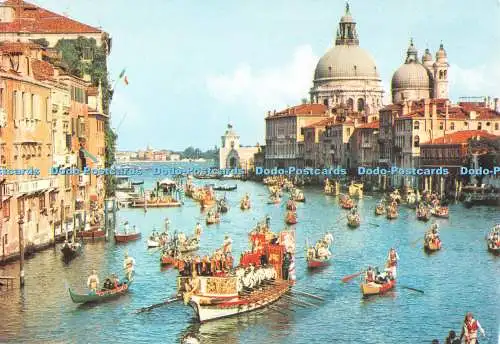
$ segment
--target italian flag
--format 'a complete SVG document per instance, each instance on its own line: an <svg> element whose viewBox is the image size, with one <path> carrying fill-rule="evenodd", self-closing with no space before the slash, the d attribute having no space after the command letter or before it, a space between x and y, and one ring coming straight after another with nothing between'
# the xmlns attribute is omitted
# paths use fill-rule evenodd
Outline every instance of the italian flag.
<svg viewBox="0 0 500 344"><path fill-rule="evenodd" d="M126 69L124 68L119 75L119 78L117 79L123 79L123 80L126 86L127 85L129 84L128 77L124 74L126 73Z"/></svg>

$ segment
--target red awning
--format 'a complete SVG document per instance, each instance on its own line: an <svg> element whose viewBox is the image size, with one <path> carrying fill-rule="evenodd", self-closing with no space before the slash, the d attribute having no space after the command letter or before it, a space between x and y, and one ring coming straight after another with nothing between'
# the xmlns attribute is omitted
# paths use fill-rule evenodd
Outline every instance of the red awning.
<svg viewBox="0 0 500 344"><path fill-rule="evenodd" d="M95 201L95 203L98 199L98 196L96 194L92 194L88 197L90 197L90 201Z"/></svg>

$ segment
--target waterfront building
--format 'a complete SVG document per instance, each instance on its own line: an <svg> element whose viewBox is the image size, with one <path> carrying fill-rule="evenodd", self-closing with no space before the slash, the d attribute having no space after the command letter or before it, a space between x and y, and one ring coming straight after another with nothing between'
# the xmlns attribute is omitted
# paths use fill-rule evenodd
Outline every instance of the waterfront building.
<svg viewBox="0 0 500 344"><path fill-rule="evenodd" d="M52 163L53 147L51 93L51 87L47 84L39 81L34 77L33 61L41 58L42 48L35 44L13 43L3 43L0 47L1 64L0 77L0 96L3 117L0 135L1 163L3 168L22 170L27 169L23 174L6 176L2 191L3 224L1 233L4 239L2 243L2 260L17 253L19 249L19 232L21 227L24 232L24 245L28 248L48 244L53 237L53 223L57 220L49 207L53 204L49 195L59 187L57 178L48 174ZM22 224L17 222L23 220Z"/></svg>
<svg viewBox="0 0 500 344"><path fill-rule="evenodd" d="M315 168L324 167L324 159L322 159L322 152L320 144L320 139L325 130L326 126L335 122L335 117L329 117L320 121L304 127L303 129L304 135L304 139L303 143L300 143L304 148L300 150L304 152L304 167L310 167Z"/></svg>
<svg viewBox="0 0 500 344"><path fill-rule="evenodd" d="M259 145L253 146L242 146L240 143L240 136L236 133L231 124L227 124L227 129L221 139L221 146L219 150L218 163L219 168L223 169L230 168L241 168L247 171L253 170L254 166L254 156L259 150Z"/></svg>
<svg viewBox="0 0 500 344"><path fill-rule="evenodd" d="M304 140L304 133L303 128L329 117L326 105L320 104L302 104L277 112L268 112L266 119L266 151L265 153L266 167L270 168L277 167L283 168L290 166L304 167L303 153L299 151L299 147L303 147L302 143Z"/></svg>
<svg viewBox="0 0 500 344"><path fill-rule="evenodd" d="M350 140L349 144L351 149L350 153L353 167L361 166L366 167L374 167L378 166L379 152L379 146L378 142L379 132L379 120L373 120L373 121L356 126Z"/></svg>
<svg viewBox="0 0 500 344"><path fill-rule="evenodd" d="M355 22L351 14L349 6L347 3L344 16L341 17L335 41L335 46L328 50L324 56L320 59L316 67L314 75L313 86L310 91L311 103L320 103L330 108L345 104L350 111L376 113L378 109L382 107L383 89L375 61L370 54L359 46L359 39Z"/></svg>

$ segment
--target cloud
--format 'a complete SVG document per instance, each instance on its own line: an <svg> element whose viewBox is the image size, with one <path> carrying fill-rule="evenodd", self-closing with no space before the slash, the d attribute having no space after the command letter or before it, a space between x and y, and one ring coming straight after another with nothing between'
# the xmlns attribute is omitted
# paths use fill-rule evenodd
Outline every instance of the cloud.
<svg viewBox="0 0 500 344"><path fill-rule="evenodd" d="M312 84L313 72L319 58L313 54L311 46L306 45L296 48L290 61L281 66L277 66L271 69L256 70L246 63L242 63L233 71L226 74L208 76L206 80L206 86L211 96L223 103L232 104L240 104L244 106L252 105L260 111L270 110L300 103L302 98L308 98L308 92Z"/></svg>
<svg viewBox="0 0 500 344"><path fill-rule="evenodd" d="M500 97L500 83L497 81L500 80L500 62L494 62L496 63L486 64L469 68L463 68L457 65L450 65L450 93L458 98L462 96L487 96Z"/></svg>

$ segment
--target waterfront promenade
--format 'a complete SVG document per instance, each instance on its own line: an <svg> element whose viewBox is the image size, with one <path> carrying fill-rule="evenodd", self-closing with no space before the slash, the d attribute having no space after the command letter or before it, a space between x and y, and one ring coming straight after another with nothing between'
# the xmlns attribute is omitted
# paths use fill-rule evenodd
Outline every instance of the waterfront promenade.
<svg viewBox="0 0 500 344"><path fill-rule="evenodd" d="M82 255L66 266L62 263L59 249L40 252L26 262L26 288L0 291L2 318L0 325L0 343L101 343L117 339L132 343L178 343L183 334L193 332L202 335L202 343L314 343L319 342L370 343L430 343L433 338L444 339L450 329L458 331L466 311L473 311L488 334L481 344L495 344L498 333L499 266L500 260L487 252L484 237L493 224L500 222L498 208L478 207L468 210L460 204L450 206L450 220L438 219L444 249L431 256L424 253L421 242L413 247L412 242L422 237L429 224L416 222L414 211L402 207L399 219L390 222L383 217L375 218L373 210L380 195L368 195L358 204L363 224L353 231L346 226L345 211L339 208L337 198L326 196L317 188L305 188L306 203L298 205L297 244L297 286L322 288L316 293L327 300L319 307L300 308L281 300L277 303L288 316L268 309L242 316L205 324L194 324L192 310L179 303L159 308L149 313L129 314L138 308L162 301L175 292L176 271L160 269L159 254L147 250L145 241L154 226L161 230L165 216L170 218L172 229L191 233L196 222L204 224L200 253L210 253L222 244L225 234L232 235L234 257L248 248L247 234L252 227L268 213L271 217L271 228L277 232L284 227L285 206L267 205L268 191L258 183L237 181L238 191L227 193L231 208L219 225L206 227L198 204L188 199L182 208L138 210L121 209L117 218L136 224L143 233L142 240L118 247L113 241L87 244ZM90 270L96 267L102 280L108 272L120 272L125 250L136 259L136 279L129 294L117 300L94 306L79 307L71 302L67 290L69 286L83 291ZM401 259L398 271L398 284L421 289L426 293L422 294L399 287L384 296L362 300L358 280L342 285L340 279L370 265L382 265L391 246L397 247ZM303 249L306 238L314 242L329 229L335 236L333 265L312 274L306 271ZM253 208L243 213L238 206L240 198L246 191L251 195ZM0 267L0 274L18 275L18 264L14 263ZM200 184L210 181L194 180Z"/></svg>

